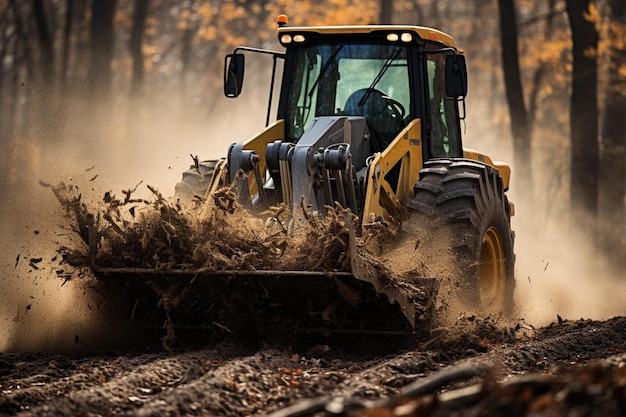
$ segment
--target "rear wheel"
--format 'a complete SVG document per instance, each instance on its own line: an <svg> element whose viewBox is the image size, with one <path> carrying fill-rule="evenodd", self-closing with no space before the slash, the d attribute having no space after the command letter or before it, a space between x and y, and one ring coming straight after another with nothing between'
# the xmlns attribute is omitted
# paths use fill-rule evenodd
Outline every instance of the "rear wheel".
<svg viewBox="0 0 626 417"><path fill-rule="evenodd" d="M479 162L463 159L442 159L427 162L420 174L420 179L414 186L415 197L408 203L414 220L418 222L421 245L428 256L423 262L427 263L442 257L446 251L450 256L447 271L458 296L466 308L491 312L503 312L508 315L513 312L514 270L515 255L513 251L514 235L510 226L510 208L497 169Z"/></svg>
<svg viewBox="0 0 626 417"><path fill-rule="evenodd" d="M175 197L184 203L190 204L197 198L204 198L209 186L218 162L217 160L200 161L197 166L194 164L187 170L183 172L181 182L177 183L175 189Z"/></svg>

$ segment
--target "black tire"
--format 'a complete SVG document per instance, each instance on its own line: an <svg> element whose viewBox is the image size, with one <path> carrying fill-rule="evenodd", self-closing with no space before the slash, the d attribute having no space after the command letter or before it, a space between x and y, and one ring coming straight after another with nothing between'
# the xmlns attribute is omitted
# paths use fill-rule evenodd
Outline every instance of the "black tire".
<svg viewBox="0 0 626 417"><path fill-rule="evenodd" d="M421 239L421 246L439 248L439 253L430 254L435 257L442 256L440 239L447 240L444 247L452 256L451 279L465 308L492 313L502 312L509 317L514 311L513 291L515 286L514 269L515 257L513 249L514 237L510 224L510 207L497 169L477 161L460 159L440 159L427 162L420 174L420 179L414 186L414 197L409 203L410 221L417 222L425 239Z"/></svg>
<svg viewBox="0 0 626 417"><path fill-rule="evenodd" d="M218 162L217 160L200 161L198 166L193 165L187 170L183 172L181 182L177 183L175 187L175 197L185 204L190 204L197 198L204 198L209 186Z"/></svg>

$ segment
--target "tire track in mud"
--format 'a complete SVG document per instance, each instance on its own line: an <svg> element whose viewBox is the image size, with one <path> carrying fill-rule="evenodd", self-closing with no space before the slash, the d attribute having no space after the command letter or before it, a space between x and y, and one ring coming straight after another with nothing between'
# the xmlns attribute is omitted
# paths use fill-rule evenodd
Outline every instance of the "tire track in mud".
<svg viewBox="0 0 626 417"><path fill-rule="evenodd" d="M387 398L397 394L410 383L431 375L440 370L449 371L477 368L489 370L489 378L507 379L517 374L540 373L546 374L561 372L576 366L599 361L613 367L626 366L626 318L617 317L606 322L581 321L568 323L539 330L535 337L525 341L509 342L490 347L487 352L482 353L472 349L467 349L455 342L436 351L413 351L400 354L372 365L359 372L351 372L337 388L318 393L317 397L325 396L340 398L344 401L359 402ZM476 383L479 378L473 378L457 383L456 388Z"/></svg>
<svg viewBox="0 0 626 417"><path fill-rule="evenodd" d="M173 387L144 405L135 415L142 416L177 415L184 413L194 415L200 414L217 415L244 415L257 412L265 408L268 398L294 395L290 391L294 388L284 376L291 365L288 353L270 350L266 350L244 358L238 358L177 386Z"/></svg>
<svg viewBox="0 0 626 417"><path fill-rule="evenodd" d="M171 354L166 353L134 354L127 352L117 357L91 357L75 359L57 355L29 354L0 354L0 415L110 415L143 416L213 415L242 416L272 412L308 399L324 396L339 397L352 401L378 400L393 396L410 383L445 369L476 366L492 368L499 379L530 372L549 373L560 367L566 367L604 359L623 365L626 358L626 318L615 318L605 322L577 321L540 329L534 337L521 341L507 340L494 343L481 352L463 338L445 342L435 349L410 351L364 359L324 349L303 354L295 354L287 350L267 349L251 352L231 345ZM488 340L490 334L478 336Z"/></svg>
<svg viewBox="0 0 626 417"><path fill-rule="evenodd" d="M29 375L22 378L15 378L10 382L6 381L2 383L2 397L0 397L0 412L6 413L19 411L20 409L29 408L68 394L86 390L101 384L108 379L112 379L123 373L133 372L139 361L144 362L151 360L143 357L138 361L135 357L132 361L125 357L117 358L104 358L75 360L61 356L47 357L43 356L38 359L30 355L15 362L11 367L18 375Z"/></svg>
<svg viewBox="0 0 626 417"><path fill-rule="evenodd" d="M111 415L130 409L134 409L142 405L142 396L157 394L170 387L175 386L188 378L190 370L202 370L217 366L232 359L232 355L224 355L219 351L199 351L169 356L165 354L142 354L138 356L124 356L117 358L86 359L72 369L67 369L56 378L45 382L31 383L31 376L15 381L6 390L3 383L3 396L0 400L0 413L12 414L24 410L26 415L60 415L84 415L90 413Z"/></svg>
<svg viewBox="0 0 626 417"><path fill-rule="evenodd" d="M364 398L376 398L394 391L380 392L380 369L387 368L383 374L388 375L396 368L407 371L423 366L432 367L432 360L416 361L416 357L431 357L430 353L413 352L404 354L400 364L386 364L386 359L375 359L363 362L352 359L313 358L276 350L263 350L249 356L226 359L223 354L213 349L179 354L169 358L160 358L155 355L143 355L133 358L122 357L116 360L93 359L89 370L89 361L56 380L40 385L28 386L31 376L13 381L12 385L27 387L15 390L0 401L0 412L21 415L55 415L59 413L75 415L89 413L149 416L190 414L235 415L253 414L289 405L303 398L309 398L337 391L359 394Z"/></svg>
<svg viewBox="0 0 626 417"><path fill-rule="evenodd" d="M385 376L408 371L429 369L437 366L431 357L437 354L414 352L402 355L400 360L394 356L391 360L380 358L362 362L355 359L340 359L312 358L277 350L262 350L251 356L234 360L210 371L194 380L176 387L147 403L133 415L142 416L175 415L254 415L290 405L300 400L335 393L341 393L349 397L376 398L393 393L395 390L386 386Z"/></svg>
<svg viewBox="0 0 626 417"><path fill-rule="evenodd" d="M387 358L370 359L366 361L301 357L296 361L284 352L274 351L262 351L235 364L231 363L193 382L192 386L183 386L146 408L140 409L136 415L155 416L160 414L179 415L184 408L187 414L200 415L243 415L269 412L289 406L302 400L324 396L339 397L353 401L376 400L397 394L401 387L444 368L459 368L472 366L495 369L500 378L527 371L546 371L555 365L571 365L604 358L609 352L626 351L626 319L620 319L606 324L596 325L592 322L568 325L546 331L531 341L498 345L485 354L459 347L446 351L413 351L401 353ZM170 404L165 408L160 405L160 401ZM222 392L217 396L206 393ZM189 408L185 407L185 403L193 405Z"/></svg>

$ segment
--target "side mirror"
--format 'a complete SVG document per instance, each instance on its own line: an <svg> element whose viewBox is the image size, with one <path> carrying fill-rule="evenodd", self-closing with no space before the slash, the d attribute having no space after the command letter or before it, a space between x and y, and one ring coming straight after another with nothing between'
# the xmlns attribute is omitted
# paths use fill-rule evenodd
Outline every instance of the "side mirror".
<svg viewBox="0 0 626 417"><path fill-rule="evenodd" d="M446 85L446 95L448 99L458 100L466 98L468 85L467 84L467 72L465 56L456 54L452 55L446 55L445 79Z"/></svg>
<svg viewBox="0 0 626 417"><path fill-rule="evenodd" d="M237 97L241 93L243 85L245 62L245 58L243 54L238 54L228 54L225 59L224 74L224 93L226 97L233 98Z"/></svg>

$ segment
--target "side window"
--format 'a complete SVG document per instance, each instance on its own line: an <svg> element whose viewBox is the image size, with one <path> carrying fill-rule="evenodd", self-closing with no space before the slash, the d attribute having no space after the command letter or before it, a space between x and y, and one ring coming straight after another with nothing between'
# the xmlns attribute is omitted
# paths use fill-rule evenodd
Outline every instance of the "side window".
<svg viewBox="0 0 626 417"><path fill-rule="evenodd" d="M290 95L289 108L292 115L291 123L288 127L289 131L287 136L296 140L300 138L303 133L313 120L315 116L315 111L317 99L317 87L313 85L319 74L321 66L321 55L313 52L302 50L303 59L297 61L297 66L295 70L296 76L293 78L297 81L293 88L297 94Z"/></svg>
<svg viewBox="0 0 626 417"><path fill-rule="evenodd" d="M429 97L430 110L432 118L432 122L430 140L430 153L432 157L458 157L462 155L460 131L458 126L456 102L445 98L445 56L442 54L433 54L427 56L427 65Z"/></svg>

